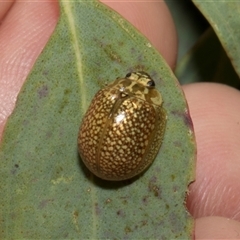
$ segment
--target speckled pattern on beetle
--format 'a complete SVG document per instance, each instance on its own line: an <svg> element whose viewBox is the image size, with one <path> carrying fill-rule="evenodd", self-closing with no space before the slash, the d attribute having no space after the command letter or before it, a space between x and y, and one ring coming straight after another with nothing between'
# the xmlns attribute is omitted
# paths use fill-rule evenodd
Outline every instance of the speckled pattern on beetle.
<svg viewBox="0 0 240 240"><path fill-rule="evenodd" d="M108 180L117 181L128 179L133 177L144 171L154 160L159 150L164 136L166 121L166 114L162 104L163 103L161 95L155 88L155 83L147 73L143 72L134 72L127 74L125 78L118 78L98 92L93 99L83 119L79 130L78 139L78 147L80 155L84 163L90 171L100 178Z"/></svg>

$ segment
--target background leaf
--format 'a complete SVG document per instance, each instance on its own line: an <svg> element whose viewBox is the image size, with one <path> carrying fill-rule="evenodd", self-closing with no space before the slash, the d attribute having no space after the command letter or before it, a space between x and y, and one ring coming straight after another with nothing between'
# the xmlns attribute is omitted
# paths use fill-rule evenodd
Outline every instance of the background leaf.
<svg viewBox="0 0 240 240"><path fill-rule="evenodd" d="M240 6L239 1L234 1L224 0L217 2L218 1L213 1L193 0L194 3L206 18L214 30L218 37L231 61L236 72L240 77L240 50L239 46L240 32Z"/></svg>
<svg viewBox="0 0 240 240"><path fill-rule="evenodd" d="M196 7L192 2L191 0L185 0L177 1L167 0L165 1L172 15L176 28L178 36L178 61L182 59L185 55L195 44L198 40L199 38L205 31L209 26L209 24L202 15Z"/></svg>
<svg viewBox="0 0 240 240"><path fill-rule="evenodd" d="M175 70L175 73L181 83L185 84L195 82L213 82L224 83L235 87L239 87L239 78L234 69L226 53L214 32L211 27L201 36L201 37L198 41L181 60L178 64Z"/></svg>
<svg viewBox="0 0 240 240"><path fill-rule="evenodd" d="M227 84L234 87L239 88L239 77L236 72L239 66L238 62L240 49L238 45L240 17L239 12L239 5L237 1L223 1L219 2L213 1L197 1L184 0L180 2L167 0L166 2L173 16L177 31L179 40L178 59L177 66L175 70L175 73L179 81L184 84L202 81L215 82ZM233 64L235 68L232 67Z"/></svg>
<svg viewBox="0 0 240 240"><path fill-rule="evenodd" d="M193 230L193 221L185 209L185 196L188 184L194 179L195 145L191 121L183 94L172 72L161 57L146 39L116 13L96 1L61 1L61 17L54 33L24 85L18 98L17 105L6 126L0 149L1 192L0 209L1 214L0 238L15 239L19 238L46 239L74 238L79 239L172 239L176 238L191 239ZM82 164L77 151L77 134L81 119L96 92L105 83L134 70L145 70L155 79L158 88L162 94L168 118L165 136L160 152L151 167L143 174L131 180L116 183L101 180L92 175Z"/></svg>
<svg viewBox="0 0 240 240"><path fill-rule="evenodd" d="M224 0L219 2L211 1L193 0L194 3L206 18L216 33L223 46L232 62L233 66L240 77L240 48L239 44L240 32L240 21L239 17L240 13L240 5L238 1L234 1Z"/></svg>

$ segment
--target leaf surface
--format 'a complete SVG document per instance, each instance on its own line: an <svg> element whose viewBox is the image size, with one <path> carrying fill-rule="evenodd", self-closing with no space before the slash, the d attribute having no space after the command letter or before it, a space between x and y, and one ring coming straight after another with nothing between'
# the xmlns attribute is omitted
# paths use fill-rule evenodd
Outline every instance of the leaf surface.
<svg viewBox="0 0 240 240"><path fill-rule="evenodd" d="M185 199L188 184L194 179L195 155L195 144L192 125L184 95L173 74L162 58L146 39L116 13L96 1L61 1L61 17L54 33L35 65L19 95L15 109L6 126L0 148L1 194L0 207L1 223L0 239L155 239L192 239L193 221L185 209ZM103 181L94 176L83 166L77 150L77 134L82 117L95 93L107 82L135 70L144 70L152 76L163 97L164 105L168 116L166 130L163 143L157 157L148 170L141 175L128 181L116 182Z"/></svg>

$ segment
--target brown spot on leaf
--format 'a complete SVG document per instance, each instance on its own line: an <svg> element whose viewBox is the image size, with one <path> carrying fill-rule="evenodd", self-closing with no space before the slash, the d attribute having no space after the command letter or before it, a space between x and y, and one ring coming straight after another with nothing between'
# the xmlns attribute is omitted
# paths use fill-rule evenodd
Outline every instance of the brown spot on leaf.
<svg viewBox="0 0 240 240"><path fill-rule="evenodd" d="M118 216L121 217L125 217L125 214L123 210L118 210L117 213Z"/></svg>
<svg viewBox="0 0 240 240"><path fill-rule="evenodd" d="M17 218L17 216L15 212L12 212L10 215L10 216L12 220L16 220Z"/></svg>
<svg viewBox="0 0 240 240"><path fill-rule="evenodd" d="M65 89L64 92L65 95L68 95L72 93L71 89Z"/></svg>
<svg viewBox="0 0 240 240"><path fill-rule="evenodd" d="M112 45L108 44L107 44L105 45L104 45L103 49L104 51L107 55L112 61L117 61L115 62L121 63L122 61L121 57L114 49L113 51Z"/></svg>
<svg viewBox="0 0 240 240"><path fill-rule="evenodd" d="M175 147L176 147L180 148L182 145L183 144L179 141L174 141L173 143Z"/></svg>
<svg viewBox="0 0 240 240"><path fill-rule="evenodd" d="M108 204L109 202L110 204L112 200L109 198L104 202Z"/></svg>
<svg viewBox="0 0 240 240"><path fill-rule="evenodd" d="M191 117L189 113L189 111L186 111L184 115L184 121L185 123L192 132L194 131L193 123Z"/></svg>
<svg viewBox="0 0 240 240"><path fill-rule="evenodd" d="M147 221L146 220L142 220L141 223L141 227L146 226L147 225Z"/></svg>
<svg viewBox="0 0 240 240"><path fill-rule="evenodd" d="M74 216L76 217L80 216L79 215L78 211L74 211Z"/></svg>
<svg viewBox="0 0 240 240"><path fill-rule="evenodd" d="M127 204L128 203L127 199L129 198L127 197L120 197L120 199L121 199L123 204Z"/></svg>
<svg viewBox="0 0 240 240"><path fill-rule="evenodd" d="M48 86L44 85L38 90L38 95L40 99L41 99L47 96L48 94Z"/></svg>
<svg viewBox="0 0 240 240"><path fill-rule="evenodd" d="M125 233L127 234L133 231L132 230L130 227L126 226L125 229Z"/></svg>
<svg viewBox="0 0 240 240"><path fill-rule="evenodd" d="M161 192L160 187L156 185L157 179L156 177L152 177L149 182L148 187L149 191L154 193L154 196L159 198L160 200L161 198Z"/></svg>
<svg viewBox="0 0 240 240"><path fill-rule="evenodd" d="M44 199L46 200L42 200L39 205L38 208L41 209L45 208L50 202L53 202L53 199Z"/></svg>
<svg viewBox="0 0 240 240"><path fill-rule="evenodd" d="M174 111L170 112L175 116L178 117L183 118L183 120L186 126L192 131L194 130L193 123L190 115L188 110L186 108L185 112L179 111Z"/></svg>
<svg viewBox="0 0 240 240"><path fill-rule="evenodd" d="M19 165L18 164L14 164L14 166L11 171L11 172L13 175L16 174L19 168Z"/></svg>
<svg viewBox="0 0 240 240"><path fill-rule="evenodd" d="M160 192L160 188L157 186L153 186L152 191L154 192L154 196L161 198L160 197L161 193Z"/></svg>
<svg viewBox="0 0 240 240"><path fill-rule="evenodd" d="M95 203L95 211L96 215L100 215L100 208L98 204L99 203Z"/></svg>
<svg viewBox="0 0 240 240"><path fill-rule="evenodd" d="M147 205L148 201L148 196L144 196L142 200L144 205Z"/></svg>

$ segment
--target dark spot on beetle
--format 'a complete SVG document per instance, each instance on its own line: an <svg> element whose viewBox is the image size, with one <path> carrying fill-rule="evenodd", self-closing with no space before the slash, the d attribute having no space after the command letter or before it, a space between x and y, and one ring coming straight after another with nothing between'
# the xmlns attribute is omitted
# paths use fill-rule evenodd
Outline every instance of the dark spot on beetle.
<svg viewBox="0 0 240 240"><path fill-rule="evenodd" d="M127 73L125 77L128 78L131 76L131 72Z"/></svg>
<svg viewBox="0 0 240 240"><path fill-rule="evenodd" d="M44 85L38 90L38 95L40 99L45 98L43 97L47 97L48 93L48 86Z"/></svg>
<svg viewBox="0 0 240 240"><path fill-rule="evenodd" d="M138 91L144 92L145 87L142 85L134 85L132 88L132 90L134 93Z"/></svg>

